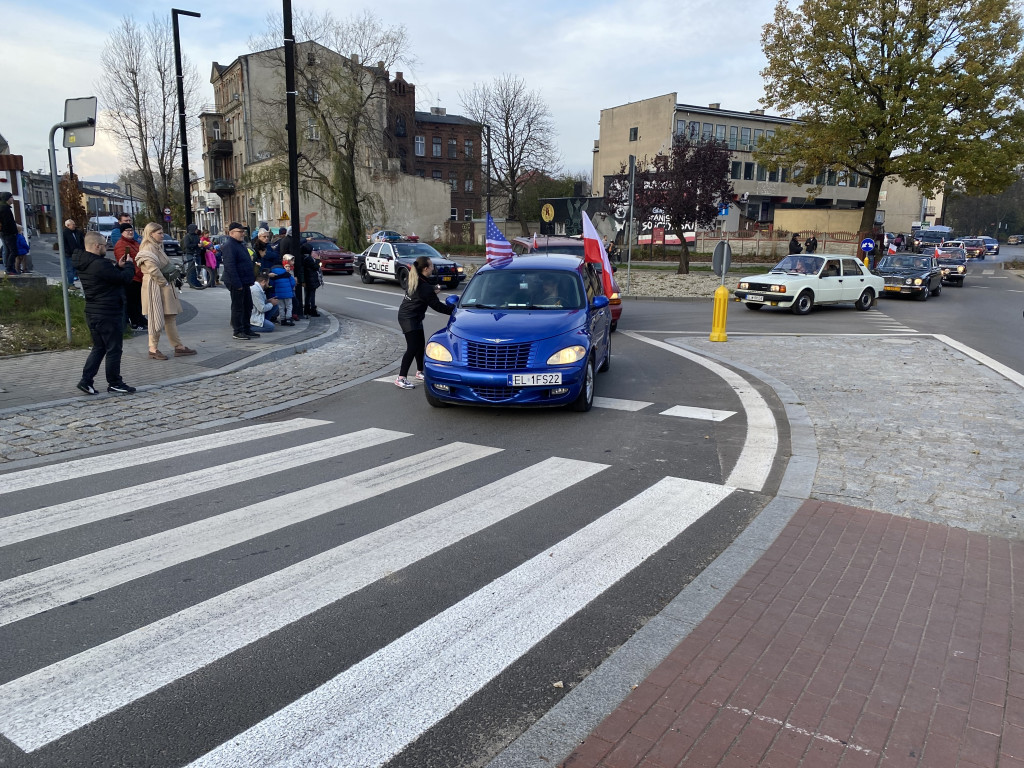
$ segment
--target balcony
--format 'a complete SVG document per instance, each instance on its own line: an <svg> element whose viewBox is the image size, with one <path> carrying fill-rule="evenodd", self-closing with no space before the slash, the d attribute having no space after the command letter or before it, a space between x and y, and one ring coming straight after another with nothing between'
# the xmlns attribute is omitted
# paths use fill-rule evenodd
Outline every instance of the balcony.
<svg viewBox="0 0 1024 768"><path fill-rule="evenodd" d="M225 155L230 156L233 151L233 142L229 139L208 139L208 152L212 155Z"/></svg>
<svg viewBox="0 0 1024 768"><path fill-rule="evenodd" d="M208 191L219 194L233 194L235 191L235 183L233 179L215 178L209 182L209 187Z"/></svg>

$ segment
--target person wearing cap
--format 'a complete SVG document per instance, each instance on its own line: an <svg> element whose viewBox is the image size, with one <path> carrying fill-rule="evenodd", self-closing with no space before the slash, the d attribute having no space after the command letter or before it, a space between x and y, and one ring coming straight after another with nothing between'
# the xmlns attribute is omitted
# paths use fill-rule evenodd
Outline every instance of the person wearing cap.
<svg viewBox="0 0 1024 768"><path fill-rule="evenodd" d="M135 276L130 284L126 288L126 306L128 323L132 330L143 330L148 329L148 322L143 313L142 300L142 288L143 274L135 259L139 251L139 245L133 225L129 222L120 224L120 238L114 243L114 250L115 258L119 261L129 256L135 268Z"/></svg>
<svg viewBox="0 0 1024 768"><path fill-rule="evenodd" d="M796 254L800 254L802 251L802 247L799 241L799 234L794 232L788 246L790 255Z"/></svg>
<svg viewBox="0 0 1024 768"><path fill-rule="evenodd" d="M224 269L223 282L230 292L231 300L231 322L233 330L233 338L237 340L249 340L261 335L251 330L250 323L253 306L250 286L255 282L254 266L244 241L246 236L245 227L237 222L232 222L228 228L228 239L221 248Z"/></svg>
<svg viewBox="0 0 1024 768"><path fill-rule="evenodd" d="M13 197L12 193L5 191L0 194L0 235L4 248L4 266L8 275L17 274L16 261L18 257L17 240L18 232L11 201Z"/></svg>
<svg viewBox="0 0 1024 768"><path fill-rule="evenodd" d="M84 240L82 232L77 228L77 224L74 219L69 219L65 221L62 236L63 241L68 283L69 287L73 285L78 279L73 260L73 254L79 250L84 250Z"/></svg>

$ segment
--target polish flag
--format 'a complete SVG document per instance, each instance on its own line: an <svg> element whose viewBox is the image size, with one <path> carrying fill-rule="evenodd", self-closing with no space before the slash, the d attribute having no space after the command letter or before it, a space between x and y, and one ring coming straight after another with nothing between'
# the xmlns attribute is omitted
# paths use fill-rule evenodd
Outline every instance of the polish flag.
<svg viewBox="0 0 1024 768"><path fill-rule="evenodd" d="M533 233L533 242L532 246L533 250L538 250L537 233Z"/></svg>
<svg viewBox="0 0 1024 768"><path fill-rule="evenodd" d="M602 280L605 295L611 297L614 291L612 284L612 268L601 239L588 214L582 213L584 249L584 261L591 263L600 264L602 268Z"/></svg>
<svg viewBox="0 0 1024 768"><path fill-rule="evenodd" d="M934 256L937 258L941 257L942 253L939 246L937 244L935 247Z"/></svg>
<svg viewBox="0 0 1024 768"><path fill-rule="evenodd" d="M891 243L888 248L887 254L890 255L894 255L898 252L895 245Z"/></svg>

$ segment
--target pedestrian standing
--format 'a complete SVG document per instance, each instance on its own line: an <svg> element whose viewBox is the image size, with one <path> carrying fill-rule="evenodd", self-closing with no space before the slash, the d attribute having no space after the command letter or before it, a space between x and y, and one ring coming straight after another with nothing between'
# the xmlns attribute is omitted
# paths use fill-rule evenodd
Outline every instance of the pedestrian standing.
<svg viewBox="0 0 1024 768"><path fill-rule="evenodd" d="M425 340L423 321L428 307L442 314L451 315L454 307L441 303L437 296L437 289L432 280L433 266L431 259L426 256L420 256L415 260L413 269L409 274L406 293L398 312L398 322L408 344L402 360L399 374L394 385L404 389L412 389L416 387L406 379L414 358L417 364L416 379L423 379Z"/></svg>
<svg viewBox="0 0 1024 768"><path fill-rule="evenodd" d="M17 251L16 268L19 273L28 273L32 271L28 265L28 261L30 250L30 245L24 234L24 230L21 225L17 225L16 245Z"/></svg>
<svg viewBox="0 0 1024 768"><path fill-rule="evenodd" d="M73 255L76 251L84 250L84 240L82 232L77 227L77 223L72 218L65 221L62 235L67 273L68 286L71 287L79 279L74 266Z"/></svg>
<svg viewBox="0 0 1024 768"><path fill-rule="evenodd" d="M254 267L244 241L246 235L244 225L233 221L229 226L228 232L229 238L222 247L221 252L224 267L223 282L230 292L231 300L231 322L233 330L233 338L237 340L248 340L259 337L259 333L252 331L249 324L252 313L252 297L250 287L255 281Z"/></svg>
<svg viewBox="0 0 1024 768"><path fill-rule="evenodd" d="M293 319L293 304L295 296L296 279L284 266L278 266L269 271L269 276L274 296L278 299L282 317L281 326L293 326L295 323Z"/></svg>
<svg viewBox="0 0 1024 768"><path fill-rule="evenodd" d="M818 243L815 236L812 234L805 240L804 247L806 253L812 254L816 252L817 247Z"/></svg>
<svg viewBox="0 0 1024 768"><path fill-rule="evenodd" d="M135 260L139 250L139 243L136 238L134 228L131 223L121 223L120 228L120 236L114 245L115 256L119 261L126 255L130 256L135 267L135 276L132 282L126 289L126 309L128 323L132 330L145 330L148 326L148 322L143 313L142 300L142 288L143 274Z"/></svg>
<svg viewBox="0 0 1024 768"><path fill-rule="evenodd" d="M160 331L166 330L167 337L173 346L175 357L195 355L197 351L184 345L178 333L176 322L177 315L181 313L182 307L174 286L167 280L165 273L171 270L172 266L163 248L163 230L160 224L153 222L146 225L135 263L144 275L141 293L142 309L148 320L149 358L159 360L169 359L159 349Z"/></svg>
<svg viewBox="0 0 1024 768"><path fill-rule="evenodd" d="M799 234L794 232L788 246L790 255L802 253L802 247L799 242Z"/></svg>
<svg viewBox="0 0 1024 768"><path fill-rule="evenodd" d="M124 382L120 371L123 343L123 318L125 299L125 287L133 280L135 269L130 256L125 255L115 264L106 258L106 239L100 232L87 232L83 239L83 248L75 251L72 256L85 298L85 317L93 345L76 388L87 394L95 396L94 378L105 358L105 373L109 392L132 393L136 390Z"/></svg>
<svg viewBox="0 0 1024 768"><path fill-rule="evenodd" d="M16 263L18 251L17 246L17 237L18 231L11 201L13 197L11 192L5 191L0 194L0 235L4 248L4 265L7 275L17 274Z"/></svg>
<svg viewBox="0 0 1024 768"><path fill-rule="evenodd" d="M304 287L304 311L306 315L314 317L320 316L316 306L316 291L323 284L323 280L320 262L313 255L312 249L307 242L302 246L300 257L303 263Z"/></svg>

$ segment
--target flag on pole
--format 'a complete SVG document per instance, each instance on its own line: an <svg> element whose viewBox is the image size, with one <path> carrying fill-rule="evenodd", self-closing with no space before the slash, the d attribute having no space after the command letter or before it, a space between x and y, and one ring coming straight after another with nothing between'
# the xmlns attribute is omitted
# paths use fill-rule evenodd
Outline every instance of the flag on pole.
<svg viewBox="0 0 1024 768"><path fill-rule="evenodd" d="M937 258L941 257L942 253L938 244L935 247L934 256Z"/></svg>
<svg viewBox="0 0 1024 768"><path fill-rule="evenodd" d="M537 233L533 233L533 241L532 246L533 250L538 250Z"/></svg>
<svg viewBox="0 0 1024 768"><path fill-rule="evenodd" d="M512 257L512 247L510 243L496 226L489 211L486 217L486 259L488 263L495 261L509 259Z"/></svg>
<svg viewBox="0 0 1024 768"><path fill-rule="evenodd" d="M894 243L890 243L887 252L888 255L894 255L897 253L897 249Z"/></svg>
<svg viewBox="0 0 1024 768"><path fill-rule="evenodd" d="M602 279L605 296L611 297L614 291L612 284L612 268L607 253L599 236L588 214L582 213L584 248L584 260L591 263L600 264L602 271Z"/></svg>

